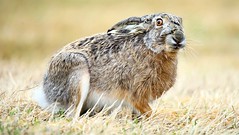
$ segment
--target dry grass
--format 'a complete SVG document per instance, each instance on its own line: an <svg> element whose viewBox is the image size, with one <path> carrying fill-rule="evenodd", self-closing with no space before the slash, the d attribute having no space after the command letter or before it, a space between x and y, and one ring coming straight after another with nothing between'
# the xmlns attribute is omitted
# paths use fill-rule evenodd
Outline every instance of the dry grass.
<svg viewBox="0 0 239 135"><path fill-rule="evenodd" d="M238 80L239 73L238 69L232 68L229 64L222 67L217 67L217 62L210 61L213 67L207 67L201 60L205 60L198 57L191 59L187 59L188 55L181 54L179 68L179 74L177 83L172 89L152 104L154 115L148 119L143 118L141 121L131 120L130 113L127 109L116 111L108 116L103 112L93 117L84 116L80 117L76 123L72 123L71 118L66 118L61 111L57 115L53 115L42 110L31 100L29 95L30 90L20 90L34 87L40 80L46 64L35 65L29 63L26 71L26 63L6 62L8 63L1 62L2 67L1 74L1 99L0 112L1 116L0 121L0 133L5 134L43 133L46 134L91 134L140 134L204 134L217 134L221 133L230 134L235 134L239 133L239 97ZM200 63L200 67L196 63ZM19 68L12 68L17 66Z"/></svg>
<svg viewBox="0 0 239 135"><path fill-rule="evenodd" d="M22 2L16 0L10 1L2 0L0 4L0 118L0 134L239 134L239 53L239 31L238 16L239 2L236 0L219 0L216 2L210 2L205 0L197 1L184 0L180 1L138 1L134 0L129 2L125 0L112 2L108 0L94 1L83 0L79 1L71 0L67 2L54 0L50 2L43 0L40 2L34 2L26 0ZM117 21L129 16L146 14L161 11L174 13L183 17L188 40L188 48L180 53L177 82L175 86L152 104L154 114L150 119L134 120L130 119L130 113L127 109L121 110L117 110L109 115L102 112L93 117L84 116L80 117L76 123L72 123L71 118L65 118L63 112L53 115L42 110L31 100L30 92L29 88L36 86L41 81L48 61L52 53L65 44L80 37L85 36L104 31Z"/></svg>

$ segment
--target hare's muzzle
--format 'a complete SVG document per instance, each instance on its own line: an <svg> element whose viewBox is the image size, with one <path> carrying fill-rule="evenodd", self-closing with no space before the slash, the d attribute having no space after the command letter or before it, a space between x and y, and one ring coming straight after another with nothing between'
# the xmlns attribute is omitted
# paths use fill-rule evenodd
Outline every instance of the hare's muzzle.
<svg viewBox="0 0 239 135"><path fill-rule="evenodd" d="M176 46L180 48L184 47L185 45L185 39L184 35L182 31L177 30L177 31L174 32L173 40L174 40L176 44L173 45Z"/></svg>
<svg viewBox="0 0 239 135"><path fill-rule="evenodd" d="M180 49L184 47L185 47L186 43L185 37L183 32L179 30L174 31L172 34L171 34L166 37L166 44L167 44L171 47L169 48L176 49Z"/></svg>

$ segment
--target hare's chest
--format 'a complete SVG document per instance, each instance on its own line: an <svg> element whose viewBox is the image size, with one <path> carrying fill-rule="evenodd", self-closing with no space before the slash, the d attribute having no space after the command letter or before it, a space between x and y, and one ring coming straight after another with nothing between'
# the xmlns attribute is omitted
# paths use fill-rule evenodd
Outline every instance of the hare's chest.
<svg viewBox="0 0 239 135"><path fill-rule="evenodd" d="M136 93L139 93L143 95L143 94L147 96L151 99L153 100L160 97L163 93L170 89L174 84L176 79L176 66L174 63L168 64L168 63L163 66L162 65L156 66L146 67L143 69L138 70L138 72L134 72L134 77L132 82L133 86L132 87Z"/></svg>

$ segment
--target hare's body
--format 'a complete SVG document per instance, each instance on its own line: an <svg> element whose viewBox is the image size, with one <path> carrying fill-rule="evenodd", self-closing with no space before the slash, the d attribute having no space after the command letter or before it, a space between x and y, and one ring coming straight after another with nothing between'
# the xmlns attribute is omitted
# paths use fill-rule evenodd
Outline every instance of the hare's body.
<svg viewBox="0 0 239 135"><path fill-rule="evenodd" d="M165 46L161 45L155 46L154 42L165 42L161 39L153 40L149 36L160 36L157 34L153 34L149 32L140 30L146 25L145 23L139 30L133 30L137 27L133 28L132 33L128 30L117 31L113 33L104 33L78 40L67 45L51 59L47 72L44 79L43 88L47 100L50 104L56 102L66 109L72 106L77 116L79 115L80 111L86 111L92 108L96 103L101 106L109 106L113 104L117 105L121 104L129 106L142 113L149 112L148 116L149 116L151 109L148 103L153 100L161 96L163 92L171 88L175 82L177 62L177 51L167 51ZM154 16L149 16L150 17L152 22ZM112 29L117 29L117 27Z"/></svg>

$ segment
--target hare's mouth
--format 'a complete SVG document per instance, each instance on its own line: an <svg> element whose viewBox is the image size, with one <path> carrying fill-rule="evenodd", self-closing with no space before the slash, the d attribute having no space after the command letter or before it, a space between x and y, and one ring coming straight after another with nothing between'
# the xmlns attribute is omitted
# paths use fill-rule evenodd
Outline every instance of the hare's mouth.
<svg viewBox="0 0 239 135"><path fill-rule="evenodd" d="M169 51L174 51L184 48L186 44L186 41L184 37L180 39L175 38L173 35L170 35L166 36L165 42L166 46L166 49Z"/></svg>

